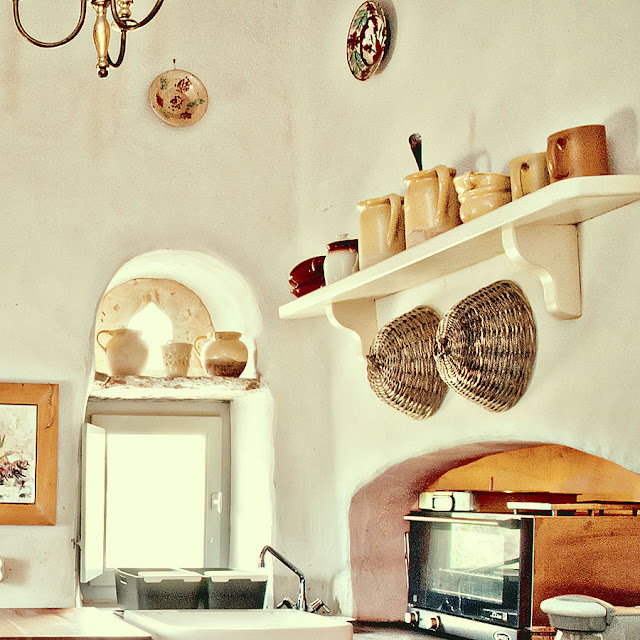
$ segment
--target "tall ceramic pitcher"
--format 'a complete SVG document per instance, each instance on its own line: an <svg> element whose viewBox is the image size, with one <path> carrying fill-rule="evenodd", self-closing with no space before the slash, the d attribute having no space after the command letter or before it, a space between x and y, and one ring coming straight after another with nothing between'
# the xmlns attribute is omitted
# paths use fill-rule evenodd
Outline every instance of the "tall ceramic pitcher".
<svg viewBox="0 0 640 640"><path fill-rule="evenodd" d="M123 328L111 330L101 330L96 337L98 345L105 351L105 355L110 374L114 376L139 375L144 368L148 360L149 350L147 343L142 339L140 331ZM104 334L110 336L106 344L102 344L101 338Z"/></svg>
<svg viewBox="0 0 640 640"><path fill-rule="evenodd" d="M363 269L397 253L405 249L404 218L402 207L403 203L403 198L395 193L390 195L366 200L358 203L359 216L359 268Z"/></svg>
<svg viewBox="0 0 640 640"><path fill-rule="evenodd" d="M406 244L407 248L417 245L462 223L459 214L459 202L453 182L453 178L456 174L456 170L442 165L438 165L432 169L420 171L405 177L404 181L407 186L404 205L405 211L405 224Z"/></svg>

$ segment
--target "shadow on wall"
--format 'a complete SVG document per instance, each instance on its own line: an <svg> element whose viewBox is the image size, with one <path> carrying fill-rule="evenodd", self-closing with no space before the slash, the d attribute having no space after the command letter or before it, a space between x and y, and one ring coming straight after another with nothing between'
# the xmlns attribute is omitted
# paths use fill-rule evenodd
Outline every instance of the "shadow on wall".
<svg viewBox="0 0 640 640"><path fill-rule="evenodd" d="M629 108L616 112L604 122L606 129L611 173L632 174L640 174L640 160L637 149L638 139L638 126L636 113L633 109Z"/></svg>
<svg viewBox="0 0 640 640"><path fill-rule="evenodd" d="M526 491L554 491L580 494L579 500L595 499L640 501L640 476L614 463L569 447L551 444L490 442L469 444L412 458L391 467L363 487L353 496L349 513L351 556L351 578L354 607L353 614L358 620L375 621L403 621L406 608L406 576L404 560L404 532L409 529L402 517L417 506L418 494L426 489L467 490Z"/></svg>

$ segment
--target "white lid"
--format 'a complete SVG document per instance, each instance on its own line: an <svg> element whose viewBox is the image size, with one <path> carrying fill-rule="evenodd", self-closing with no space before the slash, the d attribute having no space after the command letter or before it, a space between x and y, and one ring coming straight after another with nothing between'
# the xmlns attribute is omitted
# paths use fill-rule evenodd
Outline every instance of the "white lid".
<svg viewBox="0 0 640 640"><path fill-rule="evenodd" d="M540 608L547 614L567 616L578 618L605 618L607 614L607 608L601 603L594 599L581 599L566 597L555 597L543 601Z"/></svg>
<svg viewBox="0 0 640 640"><path fill-rule="evenodd" d="M210 578L212 582L228 582L232 580L250 580L254 582L266 582L267 578L267 572L251 572L239 570L209 570L204 572L204 576Z"/></svg>
<svg viewBox="0 0 640 640"><path fill-rule="evenodd" d="M164 580L181 580L185 582L197 582L201 580L202 576L195 572L182 569L173 569L171 570L159 570L139 571L138 576L144 579L144 583L158 583Z"/></svg>

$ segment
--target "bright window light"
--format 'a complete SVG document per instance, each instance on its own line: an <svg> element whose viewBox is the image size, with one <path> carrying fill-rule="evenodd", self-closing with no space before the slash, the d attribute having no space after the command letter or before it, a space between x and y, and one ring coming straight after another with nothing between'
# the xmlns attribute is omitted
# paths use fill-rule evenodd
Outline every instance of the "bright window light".
<svg viewBox="0 0 640 640"><path fill-rule="evenodd" d="M204 566L206 483L206 436L202 434L151 434L107 433L106 543L105 560L107 568L159 568Z"/></svg>
<svg viewBox="0 0 640 640"><path fill-rule="evenodd" d="M164 375L164 369L161 346L173 340L173 325L167 314L163 311L154 303L150 302L146 307L131 317L127 328L142 331L142 336L149 348L149 358L145 369L142 373L148 375Z"/></svg>

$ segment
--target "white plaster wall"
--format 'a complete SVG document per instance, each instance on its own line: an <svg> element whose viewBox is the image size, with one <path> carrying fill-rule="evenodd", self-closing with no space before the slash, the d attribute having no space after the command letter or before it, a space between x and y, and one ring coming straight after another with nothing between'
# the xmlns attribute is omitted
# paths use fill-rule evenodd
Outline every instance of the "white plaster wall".
<svg viewBox="0 0 640 640"><path fill-rule="evenodd" d="M231 421L233 430L231 445L231 532L230 567L254 571L257 567L259 555L263 546L271 541L273 532L273 464L273 398L264 390L235 400L231 404Z"/></svg>
<svg viewBox="0 0 640 640"><path fill-rule="evenodd" d="M96 79L89 25L75 42L55 52L36 49L19 38L10 22L10 6L0 22L0 137L3 149L0 252L3 257L0 279L0 360L3 380L61 383L58 524L50 527L0 527L0 557L6 558L7 578L0 586L0 606L65 606L73 603L78 442L91 363L94 308L112 275L130 258L157 248L211 252L230 262L254 288L264 318L258 366L274 397L272 450L275 515L265 538L308 574L311 599L320 596L337 612L350 610L347 510L354 491L387 466L406 457L472 440L544 439L585 449L636 470L638 401L632 385L640 370L635 343L638 281L638 205L584 225L582 236L584 316L564 324L545 315L537 283L498 258L380 304L381 321L425 301L443 312L465 295L498 278L513 277L531 299L539 329L540 353L531 388L519 406L502 416L491 415L451 394L435 418L419 424L382 405L369 390L362 363L353 357L349 338L330 328L325 319L281 323L276 307L287 300L286 273L300 260L319 253L341 232L357 233L356 201L403 188L402 178L415 168L406 140L413 130L423 134L426 166L445 163L457 168L504 171L511 157L543 149L547 133L589 121L607 124L614 172L640 173L637 133L640 7L632 1L536 2L401 0L386 3L392 20L393 49L384 72L363 84L351 77L345 62L345 34L358 2L295 0L203 3L197 0L167 1L155 22L131 36L125 65L103 82ZM206 82L211 100L209 113L196 127L172 130L156 119L145 102L148 84L175 59ZM281 577L275 599L296 593L292 579ZM44 39L57 22L45 13L36 26ZM52 37L60 37L76 13L65 7L65 22ZM251 464L233 471L251 477Z"/></svg>
<svg viewBox="0 0 640 640"><path fill-rule="evenodd" d="M295 90L294 133L299 258L324 252L324 244L343 232L357 235L357 201L391 192L404 193L403 177L416 168L406 140L413 131L422 133L426 168L443 162L457 169L506 172L509 160L524 153L545 150L547 134L567 127L600 122L608 126L612 172L640 173L637 128L640 99L640 79L635 71L640 59L634 36L640 26L640 6L632 2L535 2L397 0L385 3L392 20L392 54L383 72L363 84L356 81L347 68L344 50L346 31L358 2L296 3L302 68ZM419 423L385 406L369 391L363 362L354 358L350 337L326 328L326 320L297 321L308 335L319 334L314 343L330 354L326 411L317 423L315 395L299 408L308 440L322 443L316 448L296 448L296 466L283 467L277 463L292 454L293 444L276 441L277 529L288 549L309 571L311 589L343 613L351 612L347 510L354 492L390 465L406 458L468 442L494 441L545 441L571 445L639 471L637 415L640 408L635 386L640 370L636 335L640 263L635 246L640 238L639 204L584 224L581 234L583 318L561 322L545 313L538 281L499 257L379 303L379 322L385 322L418 304L429 304L442 314L464 296L496 280L509 277L521 285L532 304L539 331L539 353L533 380L525 397L513 410L494 416L450 392L437 415ZM300 488L313 489L317 473L323 487L301 505ZM299 380L308 367L301 362L292 374ZM289 435L296 444L303 439L297 429ZM298 478L298 469L307 463L307 476Z"/></svg>
<svg viewBox="0 0 640 640"><path fill-rule="evenodd" d="M60 434L57 526L51 527L0 527L0 555L5 561L5 579L0 585L0 606L66 606L74 604L76 514L78 486L78 446L91 367L92 335L96 306L108 282L122 264L147 251L170 249L215 254L243 274L256 293L264 321L259 367L268 380L279 339L275 300L295 257L289 245L293 237L291 132L284 70L289 53L289 11L282 2L202 2L198 0L167 1L153 23L130 36L125 64L104 80L97 80L91 32L92 10L88 8L88 23L76 41L58 50L41 50L25 42L11 24L11 5L3 7L0 19L0 137L2 144L0 271L0 380L60 383ZM166 126L154 116L147 103L147 88L155 76L173 65L172 59L201 78L210 92L209 112L195 127L179 130ZM58 38L75 24L78 2L22 3L25 23L39 38ZM64 12L57 21L53 8Z"/></svg>

